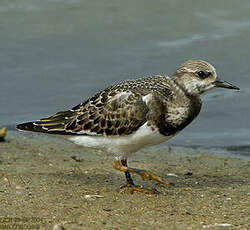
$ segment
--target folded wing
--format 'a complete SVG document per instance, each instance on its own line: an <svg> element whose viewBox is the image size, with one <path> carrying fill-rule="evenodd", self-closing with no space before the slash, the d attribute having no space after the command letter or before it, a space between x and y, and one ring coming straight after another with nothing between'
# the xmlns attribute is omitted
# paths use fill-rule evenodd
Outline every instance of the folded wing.
<svg viewBox="0 0 250 230"><path fill-rule="evenodd" d="M86 101L67 111L61 111L52 116L37 121L25 123L17 125L17 129L23 130L39 132L51 134L86 135L94 135L115 136L128 135L135 131L146 122L146 116L148 112L148 108L141 96L129 91L121 91L106 89L107 90L102 91Z"/></svg>

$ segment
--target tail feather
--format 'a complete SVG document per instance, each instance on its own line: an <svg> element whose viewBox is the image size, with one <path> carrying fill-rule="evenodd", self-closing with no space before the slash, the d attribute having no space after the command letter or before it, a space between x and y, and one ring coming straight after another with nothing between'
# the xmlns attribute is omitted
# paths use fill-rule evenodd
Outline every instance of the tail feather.
<svg viewBox="0 0 250 230"><path fill-rule="evenodd" d="M45 126L39 125L39 122L41 121L33 121L35 122L30 122L19 124L15 127L19 130L22 131L28 131L44 133L49 134L69 135L77 135L77 133L74 133L61 128L61 125L55 126L55 125L48 127L50 126ZM83 134L81 135L85 135L87 134Z"/></svg>
<svg viewBox="0 0 250 230"><path fill-rule="evenodd" d="M47 130L44 129L40 126L35 125L35 122L29 122L25 123L19 124L15 127L19 130L26 131L40 132L47 133Z"/></svg>
<svg viewBox="0 0 250 230"><path fill-rule="evenodd" d="M70 111L62 111L57 113L50 117L41 119L36 121L19 124L15 127L19 130L26 131L38 132L50 134L63 134L72 135L77 134L73 132L73 131L65 129L68 123L72 122L75 119L74 116L76 112L72 110L68 110Z"/></svg>

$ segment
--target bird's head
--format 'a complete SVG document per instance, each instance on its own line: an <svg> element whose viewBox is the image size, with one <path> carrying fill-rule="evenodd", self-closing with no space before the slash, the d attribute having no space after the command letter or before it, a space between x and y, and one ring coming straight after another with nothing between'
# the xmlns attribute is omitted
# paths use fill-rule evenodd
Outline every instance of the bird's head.
<svg viewBox="0 0 250 230"><path fill-rule="evenodd" d="M239 90L239 88L217 77L216 71L214 67L210 64L204 61L200 60L189 60L180 66L173 75L174 79L178 84L181 87L189 94L198 96L203 94L209 90L218 87L223 88L234 89Z"/></svg>

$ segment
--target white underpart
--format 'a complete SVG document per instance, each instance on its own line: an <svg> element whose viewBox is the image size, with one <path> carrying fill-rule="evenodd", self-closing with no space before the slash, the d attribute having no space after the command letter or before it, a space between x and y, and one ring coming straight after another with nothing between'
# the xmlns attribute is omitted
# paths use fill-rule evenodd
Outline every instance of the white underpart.
<svg viewBox="0 0 250 230"><path fill-rule="evenodd" d="M114 137L92 136L72 136L68 139L81 146L96 148L101 149L116 154L116 156L120 156L127 157L132 153L142 148L149 146L158 144L168 140L173 136L165 136L159 133L158 129L156 127L153 132L152 130L146 123L137 130L137 131L132 134L125 136Z"/></svg>

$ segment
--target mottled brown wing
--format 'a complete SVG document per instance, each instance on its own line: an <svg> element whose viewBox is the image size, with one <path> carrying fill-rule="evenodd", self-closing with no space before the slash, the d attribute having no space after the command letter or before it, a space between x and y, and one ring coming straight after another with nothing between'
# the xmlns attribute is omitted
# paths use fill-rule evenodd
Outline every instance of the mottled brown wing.
<svg viewBox="0 0 250 230"><path fill-rule="evenodd" d="M146 122L146 117L148 109L141 96L131 92L132 91L125 91L125 92L109 88L95 95L95 96L67 111L59 112L52 116L38 121L22 124L17 127L19 129L55 134L70 134L72 135L77 134L94 135L115 136L128 135L137 129Z"/></svg>
<svg viewBox="0 0 250 230"><path fill-rule="evenodd" d="M108 88L96 94L96 95L71 109L71 110L59 112L52 116L38 121L21 124L17 126L18 129L55 134L73 134L115 136L128 135L135 131L147 121L147 119L156 121L162 119L160 109L166 110L164 102L172 99L171 81L169 77L157 75L159 76L156 76L126 81ZM148 98L155 98L152 100L148 100Z"/></svg>
<svg viewBox="0 0 250 230"><path fill-rule="evenodd" d="M143 101L141 97L137 96L131 92L120 92L106 90L96 95L88 101L83 105L78 107L78 115L75 121L75 127L69 127L81 132L81 130L85 133L95 135L115 136L128 135L137 129L146 122L146 117L148 110L147 106Z"/></svg>

